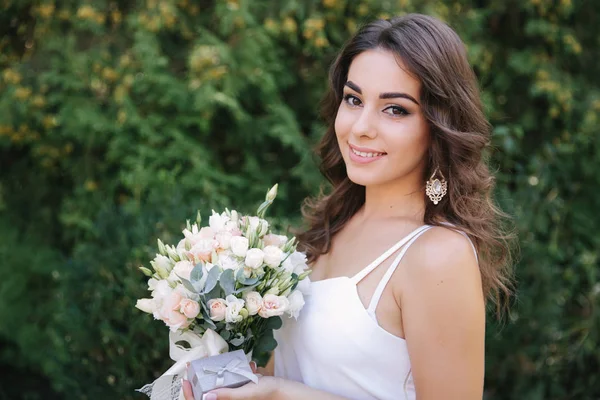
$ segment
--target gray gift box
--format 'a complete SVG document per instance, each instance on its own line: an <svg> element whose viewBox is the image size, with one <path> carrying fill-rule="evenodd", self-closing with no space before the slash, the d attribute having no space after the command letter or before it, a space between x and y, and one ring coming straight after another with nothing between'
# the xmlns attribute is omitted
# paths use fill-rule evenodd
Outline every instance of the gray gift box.
<svg viewBox="0 0 600 400"><path fill-rule="evenodd" d="M235 388L246 384L252 381L257 382L257 378L250 368L248 358L242 349L218 355L195 360L191 362L188 371L188 379L192 386L195 400L201 400L203 395L211 390L224 387L229 388Z"/></svg>

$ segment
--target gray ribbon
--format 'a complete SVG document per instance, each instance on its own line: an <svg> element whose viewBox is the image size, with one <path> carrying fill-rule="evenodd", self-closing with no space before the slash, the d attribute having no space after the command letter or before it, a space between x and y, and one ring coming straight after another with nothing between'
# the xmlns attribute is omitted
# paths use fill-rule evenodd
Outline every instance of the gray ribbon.
<svg viewBox="0 0 600 400"><path fill-rule="evenodd" d="M225 367L218 367L204 366L202 370L206 373L213 373L217 375L215 386L220 388L224 382L224 373L228 372L242 376L250 380L255 383L258 383L258 377L245 369L237 367L243 362L238 359L234 359L228 363Z"/></svg>

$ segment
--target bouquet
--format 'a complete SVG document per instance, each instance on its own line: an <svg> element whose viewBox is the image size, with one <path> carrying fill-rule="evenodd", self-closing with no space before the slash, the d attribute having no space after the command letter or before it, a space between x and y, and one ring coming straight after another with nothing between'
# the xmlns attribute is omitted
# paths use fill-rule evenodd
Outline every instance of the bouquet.
<svg viewBox="0 0 600 400"><path fill-rule="evenodd" d="M158 379L140 390L153 399L177 399L180 395L180 382L187 362L242 350L250 360L252 355L272 351L277 345L272 332L282 326L281 316L296 317L304 305L303 293L308 282L303 280L310 274L304 253L296 251L297 239L272 233L264 214L276 197L277 189L276 185L267 193L266 200L260 206L255 216L240 215L237 211L226 209L223 213L212 212L207 226L202 227L199 211L194 225L188 220L182 238L175 247L158 240L158 253L151 263L152 269L141 267L141 271L151 279L147 282L152 297L137 300L136 307L162 321L169 327L170 357L177 362Z"/></svg>

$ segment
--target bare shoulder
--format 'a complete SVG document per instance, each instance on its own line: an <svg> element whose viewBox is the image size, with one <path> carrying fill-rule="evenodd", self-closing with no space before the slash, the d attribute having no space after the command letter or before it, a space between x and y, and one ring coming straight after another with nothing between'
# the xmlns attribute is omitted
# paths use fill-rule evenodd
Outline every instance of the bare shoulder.
<svg viewBox="0 0 600 400"><path fill-rule="evenodd" d="M405 265L406 271L411 275L411 279L431 279L438 280L446 276L452 276L456 278L481 280L477 259L471 241L464 235L450 228L435 226L424 233L416 240L407 252Z"/></svg>

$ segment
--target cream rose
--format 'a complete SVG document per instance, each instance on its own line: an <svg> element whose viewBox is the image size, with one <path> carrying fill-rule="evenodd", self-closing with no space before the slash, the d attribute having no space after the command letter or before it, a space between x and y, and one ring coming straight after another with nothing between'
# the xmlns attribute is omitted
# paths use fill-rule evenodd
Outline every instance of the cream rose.
<svg viewBox="0 0 600 400"><path fill-rule="evenodd" d="M249 267L254 269L258 268L263 264L264 256L264 252L261 250L257 248L251 248L246 254L245 261L245 265Z"/></svg>
<svg viewBox="0 0 600 400"><path fill-rule="evenodd" d="M225 213L221 214L216 213L213 209L213 213L209 218L209 225L211 229L215 232L219 232L225 229L225 225L229 220L230 219Z"/></svg>
<svg viewBox="0 0 600 400"><path fill-rule="evenodd" d="M173 268L173 272L179 277L183 278L187 280L190 280L190 274L194 267L193 263L189 261L178 261Z"/></svg>
<svg viewBox="0 0 600 400"><path fill-rule="evenodd" d="M286 312L289 306L289 300L285 297L272 294L266 294L263 298L263 303L261 308L258 314L264 318L268 318L274 316L279 316Z"/></svg>
<svg viewBox="0 0 600 400"><path fill-rule="evenodd" d="M225 319L227 304L225 300L221 298L215 298L217 299L212 299L208 301L207 306L208 306L211 320L216 321L222 321Z"/></svg>
<svg viewBox="0 0 600 400"><path fill-rule="evenodd" d="M231 250L235 255L239 257L245 257L248 250L248 248L249 244L248 239L242 236L233 236L230 241L230 246Z"/></svg>
<svg viewBox="0 0 600 400"><path fill-rule="evenodd" d="M195 301L190 299L185 298L180 301L179 306L179 311L188 318L193 319L191 318L195 318L198 315L200 311L200 307L199 303Z"/></svg>
<svg viewBox="0 0 600 400"><path fill-rule="evenodd" d="M279 266L283 258L284 254L282 250L278 247L271 245L267 246L263 249L264 255L264 263L273 268L275 268Z"/></svg>
<svg viewBox="0 0 600 400"><path fill-rule="evenodd" d="M244 295L245 302L245 306L249 313L249 315L256 315L260 310L262 306L263 301L262 297L259 293L255 291L251 291Z"/></svg>

